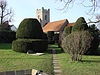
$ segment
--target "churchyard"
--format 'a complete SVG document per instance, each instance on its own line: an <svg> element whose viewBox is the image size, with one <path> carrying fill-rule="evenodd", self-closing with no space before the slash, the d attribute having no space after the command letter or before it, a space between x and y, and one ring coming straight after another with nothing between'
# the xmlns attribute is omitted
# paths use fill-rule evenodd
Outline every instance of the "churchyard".
<svg viewBox="0 0 100 75"><path fill-rule="evenodd" d="M56 40L58 40L58 34L56 37L53 31L48 32L47 34L43 32L43 31L40 24L37 19L27 18L23 20L20 24L18 29L16 33L16 40L12 41L12 43L7 43L8 41L5 43L0 43L0 72L12 71L19 70L24 70L31 69L42 70L46 73L50 75L58 75L56 74L65 75L100 75L100 56L99 51L100 53L100 48L99 49L98 46L100 47L99 42L98 31L99 30L95 29L95 26L93 25L89 27L88 27L83 17L80 17L76 22L74 26L72 27L65 27L60 39L59 38L60 43ZM33 55L31 54L36 54L34 53L45 53L42 55ZM60 34L59 35L60 37ZM94 38L96 39L93 39Z"/></svg>

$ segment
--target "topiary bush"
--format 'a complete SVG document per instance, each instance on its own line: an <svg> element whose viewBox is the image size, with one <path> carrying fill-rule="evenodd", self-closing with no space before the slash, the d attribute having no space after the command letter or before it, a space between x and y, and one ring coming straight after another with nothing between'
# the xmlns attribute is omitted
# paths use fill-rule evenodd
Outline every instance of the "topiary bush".
<svg viewBox="0 0 100 75"><path fill-rule="evenodd" d="M24 19L20 24L16 34L17 40L13 41L12 45L12 49L15 51L20 52L24 52L25 53L30 50L30 51L35 52L44 52L48 47L47 35L44 33L43 32L43 31L39 22L37 19L27 18L28 19Z"/></svg>
<svg viewBox="0 0 100 75"><path fill-rule="evenodd" d="M34 39L42 39L42 36L43 32L41 26L41 25L37 19L29 18L24 19L22 22L21 22L17 31L16 36L18 38L22 38L23 40L23 38L27 39L31 39L29 38Z"/></svg>
<svg viewBox="0 0 100 75"><path fill-rule="evenodd" d="M12 47L12 48L14 51L21 52L25 53L30 50L30 51L35 52L43 52L47 50L48 47L47 43L48 44L47 40L39 39L19 39L14 41L13 40Z"/></svg>

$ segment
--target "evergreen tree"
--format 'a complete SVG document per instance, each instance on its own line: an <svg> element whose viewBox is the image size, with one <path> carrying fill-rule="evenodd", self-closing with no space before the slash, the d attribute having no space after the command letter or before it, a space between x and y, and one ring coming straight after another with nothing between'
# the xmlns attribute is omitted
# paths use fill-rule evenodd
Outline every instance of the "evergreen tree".
<svg viewBox="0 0 100 75"><path fill-rule="evenodd" d="M92 42L91 46L87 52L87 54L95 54L97 53L93 52L97 50L100 43L100 41L99 34L100 36L99 31L94 24L92 25L90 25L88 31L89 29L89 31L94 38L92 41Z"/></svg>
<svg viewBox="0 0 100 75"><path fill-rule="evenodd" d="M78 18L78 19L72 29L72 31L78 31L87 30L88 28L88 26L84 18L82 17Z"/></svg>

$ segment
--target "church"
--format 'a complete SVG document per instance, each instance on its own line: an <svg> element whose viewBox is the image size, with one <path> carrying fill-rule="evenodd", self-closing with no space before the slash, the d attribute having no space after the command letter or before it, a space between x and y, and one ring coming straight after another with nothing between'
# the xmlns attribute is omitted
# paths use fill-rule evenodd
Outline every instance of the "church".
<svg viewBox="0 0 100 75"><path fill-rule="evenodd" d="M76 23L69 23L67 19L57 21L51 22L50 21L50 9L44 9L42 6L42 9L37 9L36 12L36 17L41 24L41 26L43 30L43 32L47 33L49 31L53 31L59 33L61 31L63 31L64 27L68 26L72 26Z"/></svg>

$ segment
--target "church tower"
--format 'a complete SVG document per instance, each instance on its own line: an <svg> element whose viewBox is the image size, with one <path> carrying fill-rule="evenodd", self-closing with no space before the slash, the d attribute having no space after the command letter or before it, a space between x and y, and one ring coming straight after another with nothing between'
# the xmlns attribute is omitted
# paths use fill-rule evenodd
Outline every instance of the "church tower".
<svg viewBox="0 0 100 75"><path fill-rule="evenodd" d="M49 22L50 22L50 9L44 9L42 6L42 9L37 9L36 12L36 17L41 24L41 28L42 27Z"/></svg>

